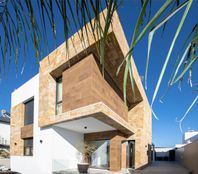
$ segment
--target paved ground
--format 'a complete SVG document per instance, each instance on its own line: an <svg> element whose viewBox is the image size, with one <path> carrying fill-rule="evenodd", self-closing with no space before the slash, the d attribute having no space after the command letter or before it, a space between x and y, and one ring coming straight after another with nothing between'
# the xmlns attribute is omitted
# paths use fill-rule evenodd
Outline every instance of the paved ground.
<svg viewBox="0 0 198 174"><path fill-rule="evenodd" d="M183 167L177 163L175 162L165 162L161 161L159 162L155 162L150 166L141 171L136 171L131 173L138 174L189 174L188 170L187 170Z"/></svg>
<svg viewBox="0 0 198 174"><path fill-rule="evenodd" d="M189 174L188 170L187 170L177 163L175 162L155 162L150 166L148 167L143 170L138 170L140 171L135 170L128 172L118 172L114 173L106 170L90 169L89 172L89 174ZM59 172L54 172L54 174L80 174L76 171L61 171Z"/></svg>

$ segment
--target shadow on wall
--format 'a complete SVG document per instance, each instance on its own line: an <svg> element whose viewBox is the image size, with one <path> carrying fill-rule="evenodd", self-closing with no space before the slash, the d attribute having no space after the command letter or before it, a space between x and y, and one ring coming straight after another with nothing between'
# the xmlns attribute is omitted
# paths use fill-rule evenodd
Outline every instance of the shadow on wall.
<svg viewBox="0 0 198 174"><path fill-rule="evenodd" d="M58 127L53 127L53 139L52 146L52 165L53 171L59 171L64 170L77 168L77 164L81 159L81 155L82 149L79 148L83 147L79 145L83 143L84 138L83 134Z"/></svg>
<svg viewBox="0 0 198 174"><path fill-rule="evenodd" d="M63 128L57 127L53 127L54 131L55 131L64 139L70 144L78 150L80 151L83 150L79 148L81 147L79 143L79 142L80 139L74 137L79 137L79 136L81 137L81 141L80 142L84 143L83 142L84 138L83 134L68 130Z"/></svg>
<svg viewBox="0 0 198 174"><path fill-rule="evenodd" d="M176 160L180 163L185 167L189 169L190 170L192 174L198 174L198 140L195 141L180 148L176 149Z"/></svg>

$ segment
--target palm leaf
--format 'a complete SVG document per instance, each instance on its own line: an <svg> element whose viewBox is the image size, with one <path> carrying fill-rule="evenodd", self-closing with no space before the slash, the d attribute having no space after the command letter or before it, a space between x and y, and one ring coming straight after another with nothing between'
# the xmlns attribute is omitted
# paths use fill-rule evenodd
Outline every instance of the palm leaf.
<svg viewBox="0 0 198 174"><path fill-rule="evenodd" d="M178 121L176 122L179 122L180 131L183 132L182 129L182 123L183 121L186 117L190 111L197 101L198 99L198 95L197 95L194 100L193 100L191 104L181 119Z"/></svg>
<svg viewBox="0 0 198 174"><path fill-rule="evenodd" d="M181 80L181 79L184 75L192 66L197 60L198 58L198 56L197 56L193 58L190 62L184 69L181 73L173 82L173 84L180 80Z"/></svg>
<svg viewBox="0 0 198 174"><path fill-rule="evenodd" d="M117 7L117 5L116 0L109 0L108 4L107 5L107 15L105 17L105 23L104 30L102 34L102 38L100 42L100 63L102 66L102 71L104 77L104 65L105 51L107 39L108 32L111 24L113 15Z"/></svg>
<svg viewBox="0 0 198 174"><path fill-rule="evenodd" d="M184 60L191 46L191 44L189 44L184 53L175 71L174 70L174 74L171 80L170 81L170 85L172 85L174 80L175 80L175 78L178 72L181 67Z"/></svg>
<svg viewBox="0 0 198 174"><path fill-rule="evenodd" d="M186 8L181 20L176 32L172 42L166 58L162 69L157 83L152 99L151 106L152 106L154 102L159 89L159 87L161 83L163 77L168 63L172 52L174 46L177 38L180 32L186 17L192 4L192 0L189 0L189 1Z"/></svg>
<svg viewBox="0 0 198 174"><path fill-rule="evenodd" d="M154 16L143 29L140 33L139 35L138 35L141 24L144 16L146 12L146 9L148 2L149 1L145 0L139 16L136 24L135 29L132 40L129 50L125 58L119 66L116 74L118 74L120 70L124 63L124 61L131 61L132 53L135 46L142 38L147 32L148 30L152 28L155 22L160 18L163 13L173 1L174 0L167 0L157 12ZM128 72L125 71L124 76L123 78L127 78L126 77L128 73ZM132 74L132 71L133 70L129 69L131 71L130 73ZM133 85L132 81L131 80L131 85ZM125 88L126 88L126 86L122 86ZM131 88L134 89L134 87ZM135 92L133 91L132 91L133 93ZM126 64L125 67L127 64L126 62ZM132 79L134 78L129 78ZM125 91L127 90L122 90ZM124 95L126 95L125 93Z"/></svg>
<svg viewBox="0 0 198 174"><path fill-rule="evenodd" d="M152 42L153 36L155 32L156 31L161 27L176 14L185 6L188 4L188 1L187 1L185 2L179 6L160 22L154 27L152 29L149 33L148 42L148 49L146 62L145 79L145 87L147 90L147 84L148 68L149 66L150 52Z"/></svg>
<svg viewBox="0 0 198 174"><path fill-rule="evenodd" d="M140 27L143 21L143 19L146 13L146 10L148 3L149 0L145 0L144 3L142 0L142 8L141 10L137 21L136 24L132 38L132 40L131 44L130 49L126 56L127 58L124 60L122 62L119 66L117 72L117 76L118 74L119 73L121 68L124 63L124 61L131 58L133 49L133 45L138 35Z"/></svg>

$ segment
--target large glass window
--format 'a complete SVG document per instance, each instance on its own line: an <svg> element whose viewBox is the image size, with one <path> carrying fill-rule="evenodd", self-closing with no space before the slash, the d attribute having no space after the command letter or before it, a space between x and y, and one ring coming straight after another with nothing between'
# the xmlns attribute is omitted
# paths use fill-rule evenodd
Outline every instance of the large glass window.
<svg viewBox="0 0 198 174"><path fill-rule="evenodd" d="M34 99L29 100L28 102L24 103L25 107L25 112L24 121L24 125L33 124L34 112Z"/></svg>
<svg viewBox="0 0 198 174"><path fill-rule="evenodd" d="M58 114L62 113L62 78L59 78L56 83L56 114Z"/></svg>
<svg viewBox="0 0 198 174"><path fill-rule="evenodd" d="M109 140L100 140L98 141L92 141L92 143L96 145L96 150L92 153L91 158L91 166L97 168L101 168L108 169L109 167Z"/></svg>
<svg viewBox="0 0 198 174"><path fill-rule="evenodd" d="M24 155L27 156L32 156L33 154L33 138L27 138L29 139L24 139Z"/></svg>

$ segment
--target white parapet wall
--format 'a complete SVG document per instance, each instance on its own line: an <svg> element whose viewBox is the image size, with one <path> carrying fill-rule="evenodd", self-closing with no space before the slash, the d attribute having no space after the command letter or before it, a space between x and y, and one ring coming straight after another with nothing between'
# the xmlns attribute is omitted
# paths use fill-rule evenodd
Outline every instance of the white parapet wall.
<svg viewBox="0 0 198 174"><path fill-rule="evenodd" d="M0 144L5 145L10 145L10 127L9 123L5 123L1 122L3 123L0 122Z"/></svg>
<svg viewBox="0 0 198 174"><path fill-rule="evenodd" d="M62 128L53 126L41 129L38 125L39 109L39 75L37 75L23 85L12 93L12 107L20 103L24 102L33 97L34 97L34 115L33 150L33 156L11 156L11 170L19 172L23 174L50 174L54 171L57 171L77 168L77 164L79 161L80 155L79 157L80 152L79 149L81 148L80 144L82 144L84 138L83 134L72 131Z"/></svg>
<svg viewBox="0 0 198 174"><path fill-rule="evenodd" d="M38 74L35 76L20 87L13 92L11 98L11 107L15 107L14 106L24 102L34 97L34 123L35 123L33 128L34 130L33 136L35 137L36 133L38 129L38 117L39 97L39 74ZM36 167L37 169L36 163L35 156L12 156L10 157L11 161L11 170L19 172L23 174L31 174L35 173ZM33 144L34 148L33 153L35 153L36 149L35 144L36 146L36 143L35 138Z"/></svg>

